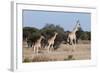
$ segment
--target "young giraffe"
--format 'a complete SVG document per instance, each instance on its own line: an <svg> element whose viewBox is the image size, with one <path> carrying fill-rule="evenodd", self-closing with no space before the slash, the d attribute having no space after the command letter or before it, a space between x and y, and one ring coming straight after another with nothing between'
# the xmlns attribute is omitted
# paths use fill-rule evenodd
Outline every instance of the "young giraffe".
<svg viewBox="0 0 100 73"><path fill-rule="evenodd" d="M54 42L56 38L56 36L59 34L56 32L54 32L54 36L48 40L48 48L47 46L48 50L49 53L51 47L53 49Z"/></svg>
<svg viewBox="0 0 100 73"><path fill-rule="evenodd" d="M80 25L79 20L78 20L76 25L72 32L69 32L68 35L67 41L71 43L69 44L72 44L73 48L73 52L75 50L76 40L76 31L78 31L80 27Z"/></svg>
<svg viewBox="0 0 100 73"><path fill-rule="evenodd" d="M42 36L34 43L33 50L34 48L34 53L37 53L38 55L38 52L41 47L41 40L44 39L44 36Z"/></svg>

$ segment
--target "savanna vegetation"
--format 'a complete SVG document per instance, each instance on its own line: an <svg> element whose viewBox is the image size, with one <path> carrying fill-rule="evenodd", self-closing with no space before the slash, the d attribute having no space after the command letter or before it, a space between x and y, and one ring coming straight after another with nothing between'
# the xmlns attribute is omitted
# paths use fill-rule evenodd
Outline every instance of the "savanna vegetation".
<svg viewBox="0 0 100 73"><path fill-rule="evenodd" d="M64 30L61 26L52 24L47 24L43 27L45 28L40 29L33 27L23 27L23 41L27 41L29 47L30 46L31 48L32 44L33 43L39 38L41 37L39 36L43 35L45 38L45 40L41 41L46 44L47 44L47 40L53 36L55 31L58 33L57 38L56 36L54 47L55 49L59 47L58 45L60 45L63 41L63 43L67 43L67 33L71 31L64 31ZM82 28L80 28L79 31L76 32L77 42L77 44L79 39L82 40L91 40L91 32L82 30Z"/></svg>
<svg viewBox="0 0 100 73"><path fill-rule="evenodd" d="M70 31L65 31L64 28L63 28L59 25L51 24L47 24L41 29L40 29L33 27L23 27L23 42L27 42L28 47L25 47L25 45L23 45L23 62L39 62L48 61L52 61L65 60L63 61L69 60L84 59L90 59L90 43L86 43L87 40L88 42L91 41L91 32L87 31L85 31L81 28L76 32L77 42L76 49L74 50L78 52L76 53L71 54L73 53L71 52L70 51L72 47L71 45L69 46L65 44L69 44L69 42L67 42L68 34ZM55 41L53 46L55 51L51 53L43 53L46 52L46 51L47 50L42 48L40 51L39 55L33 54L34 51L32 49L34 48L31 46L35 46L32 44L35 43L41 36L41 35L45 37L45 39L42 39L41 44L43 46L47 45L48 43L48 41L47 40L51 38L53 35L54 37L54 32L56 32L59 34L56 37ZM53 53L55 52L60 52L59 54ZM79 41L80 40L82 41L81 45ZM84 40L86 44L83 44L83 42ZM45 52L42 52L43 51Z"/></svg>

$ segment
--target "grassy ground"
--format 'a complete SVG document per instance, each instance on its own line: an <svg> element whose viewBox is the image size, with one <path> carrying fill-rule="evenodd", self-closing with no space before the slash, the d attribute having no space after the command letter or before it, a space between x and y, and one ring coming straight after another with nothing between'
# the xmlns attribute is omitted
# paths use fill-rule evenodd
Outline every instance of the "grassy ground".
<svg viewBox="0 0 100 73"><path fill-rule="evenodd" d="M57 50L49 52L48 54L47 49L40 49L39 54L37 55L34 53L32 48L28 48L24 46L26 45L23 46L23 62L36 62L51 61L60 61L75 60L84 60L92 58L91 57L91 46L89 41L79 41L79 42L76 46L74 51L72 51L73 47L72 45L62 44L61 44Z"/></svg>

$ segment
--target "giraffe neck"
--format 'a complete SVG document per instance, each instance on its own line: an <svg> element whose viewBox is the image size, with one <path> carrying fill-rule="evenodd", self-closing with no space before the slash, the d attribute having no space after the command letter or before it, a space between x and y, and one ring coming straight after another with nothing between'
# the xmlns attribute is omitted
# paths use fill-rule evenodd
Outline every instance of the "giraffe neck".
<svg viewBox="0 0 100 73"><path fill-rule="evenodd" d="M40 43L42 39L42 38L41 38L36 41Z"/></svg>
<svg viewBox="0 0 100 73"><path fill-rule="evenodd" d="M76 33L77 29L76 27L75 29L71 32Z"/></svg>
<svg viewBox="0 0 100 73"><path fill-rule="evenodd" d="M77 33L75 32L78 31L78 26L79 28L80 24L79 20L78 20L74 29L73 28L73 33Z"/></svg>
<svg viewBox="0 0 100 73"><path fill-rule="evenodd" d="M77 23L72 32L75 33L76 33L77 30L78 32L78 28L79 24Z"/></svg>
<svg viewBox="0 0 100 73"><path fill-rule="evenodd" d="M57 35L56 33L53 38L52 36L52 38L53 39L54 41Z"/></svg>

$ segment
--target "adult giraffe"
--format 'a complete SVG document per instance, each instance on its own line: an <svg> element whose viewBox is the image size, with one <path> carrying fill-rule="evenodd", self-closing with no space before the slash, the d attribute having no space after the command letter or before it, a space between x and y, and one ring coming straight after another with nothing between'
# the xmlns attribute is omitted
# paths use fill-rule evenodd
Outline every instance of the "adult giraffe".
<svg viewBox="0 0 100 73"><path fill-rule="evenodd" d="M73 52L75 50L76 42L76 33L79 29L80 27L80 23L78 19L77 22L73 30L73 31L68 33L67 42L69 42L73 47Z"/></svg>
<svg viewBox="0 0 100 73"><path fill-rule="evenodd" d="M38 52L41 47L41 40L44 39L44 36L42 36L33 44L34 46L33 45L34 53L37 53L38 55Z"/></svg>
<svg viewBox="0 0 100 73"><path fill-rule="evenodd" d="M47 47L49 53L51 47L53 50L53 48L56 37L58 34L57 32L54 32L54 36L49 39L48 40L48 46Z"/></svg>

